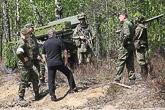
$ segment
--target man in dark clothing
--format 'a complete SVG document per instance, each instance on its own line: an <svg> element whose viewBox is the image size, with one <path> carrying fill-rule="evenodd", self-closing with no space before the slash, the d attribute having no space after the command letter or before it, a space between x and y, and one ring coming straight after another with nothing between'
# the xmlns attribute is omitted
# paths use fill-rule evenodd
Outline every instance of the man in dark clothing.
<svg viewBox="0 0 165 110"><path fill-rule="evenodd" d="M56 39L56 34L54 29L49 29L47 34L48 34L49 39L46 41L45 42L43 46L42 52L42 56L44 60L47 65L48 69L48 79L49 91L51 98L52 101L56 101L57 100L55 94L55 80L56 70L58 70L62 72L67 78L69 83L70 88L70 92L72 93L77 92L76 84L75 83L72 73L68 68L67 65L68 67L67 51L63 43L60 39ZM64 52L65 60L64 64L62 61L61 54L62 50ZM47 54L47 59L46 57Z"/></svg>

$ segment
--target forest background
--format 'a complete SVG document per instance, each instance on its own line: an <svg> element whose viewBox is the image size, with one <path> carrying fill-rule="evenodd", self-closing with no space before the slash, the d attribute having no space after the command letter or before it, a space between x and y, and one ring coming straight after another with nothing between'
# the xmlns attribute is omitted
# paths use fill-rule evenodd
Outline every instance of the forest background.
<svg viewBox="0 0 165 110"><path fill-rule="evenodd" d="M134 21L134 15L138 7L142 12L146 19L148 19L161 14L165 13L165 0L61 0L61 5L63 8L63 18L75 15L83 11L87 16L87 22L93 26L95 30L96 34L96 39L95 48L97 52L97 62L101 61L106 60L110 63L116 55L117 50L120 46L120 40L116 32L116 31L120 24L118 18L118 14L124 11L128 14L130 20ZM42 26L46 25L50 22L56 20L55 13L55 8L57 7L56 0L0 0L1 3L0 8L0 47L1 45L0 52L0 56L4 57L7 55L9 55L6 48L9 48L9 43L13 42L17 42L19 38L18 33L20 29L24 27L25 24L29 22L33 22L36 28ZM148 33L149 48L148 53L151 53L153 49L160 49L164 51L165 20L165 17L152 21L146 24L147 29ZM80 6L80 4L84 4L84 7ZM12 58L14 56L10 54Z"/></svg>

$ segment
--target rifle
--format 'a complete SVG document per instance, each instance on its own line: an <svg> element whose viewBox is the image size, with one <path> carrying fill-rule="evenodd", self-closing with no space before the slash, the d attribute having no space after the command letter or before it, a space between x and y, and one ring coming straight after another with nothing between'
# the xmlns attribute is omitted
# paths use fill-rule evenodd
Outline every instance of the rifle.
<svg viewBox="0 0 165 110"><path fill-rule="evenodd" d="M164 16L164 14L163 14L156 16L149 19L143 21L142 23L147 23L156 19L160 18ZM122 30L117 30L116 33L120 33L121 31Z"/></svg>
<svg viewBox="0 0 165 110"><path fill-rule="evenodd" d="M147 23L156 19L160 18L164 16L163 14L156 16L151 18L144 21L143 22L143 23Z"/></svg>
<svg viewBox="0 0 165 110"><path fill-rule="evenodd" d="M86 37L88 36L84 34L84 30L85 31L82 27L79 31L80 31L83 36L84 36L86 41L87 41L88 45L86 44L85 42L85 46L87 49L87 46L89 46L92 51L94 55L94 56L98 56L97 55L94 50L92 40L91 41ZM89 35L91 38L90 32Z"/></svg>

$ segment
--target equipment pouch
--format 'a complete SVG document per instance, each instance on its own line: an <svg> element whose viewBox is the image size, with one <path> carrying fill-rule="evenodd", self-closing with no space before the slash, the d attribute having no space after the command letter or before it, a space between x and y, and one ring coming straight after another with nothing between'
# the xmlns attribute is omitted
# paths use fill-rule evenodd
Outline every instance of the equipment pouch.
<svg viewBox="0 0 165 110"><path fill-rule="evenodd" d="M78 48L81 44L81 41L79 40L75 40L75 43Z"/></svg>
<svg viewBox="0 0 165 110"><path fill-rule="evenodd" d="M146 45L147 45L145 41L141 40L140 43L141 47L146 47Z"/></svg>
<svg viewBox="0 0 165 110"><path fill-rule="evenodd" d="M79 49L79 52L87 52L87 49L84 43L82 43Z"/></svg>
<svg viewBox="0 0 165 110"><path fill-rule="evenodd" d="M135 39L134 44L135 49L140 49L141 46L140 41L141 40L136 40Z"/></svg>

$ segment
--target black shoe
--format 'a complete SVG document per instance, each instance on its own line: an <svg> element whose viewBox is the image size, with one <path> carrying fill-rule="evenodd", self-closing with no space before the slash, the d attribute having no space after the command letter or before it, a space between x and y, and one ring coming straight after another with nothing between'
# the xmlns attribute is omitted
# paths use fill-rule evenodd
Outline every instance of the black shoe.
<svg viewBox="0 0 165 110"><path fill-rule="evenodd" d="M51 101L57 101L57 100L56 96L51 96Z"/></svg>
<svg viewBox="0 0 165 110"><path fill-rule="evenodd" d="M38 93L40 92L35 92L35 100L40 100L43 96L40 94Z"/></svg>
<svg viewBox="0 0 165 110"><path fill-rule="evenodd" d="M79 91L76 87L74 89L70 89L70 93L80 92Z"/></svg>
<svg viewBox="0 0 165 110"><path fill-rule="evenodd" d="M31 103L31 102L26 100L23 98L19 98L19 103Z"/></svg>

